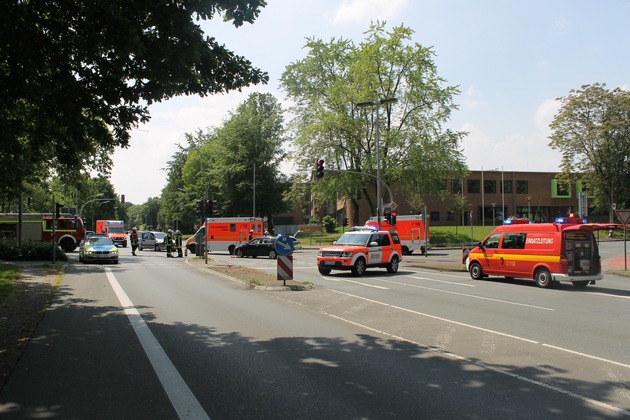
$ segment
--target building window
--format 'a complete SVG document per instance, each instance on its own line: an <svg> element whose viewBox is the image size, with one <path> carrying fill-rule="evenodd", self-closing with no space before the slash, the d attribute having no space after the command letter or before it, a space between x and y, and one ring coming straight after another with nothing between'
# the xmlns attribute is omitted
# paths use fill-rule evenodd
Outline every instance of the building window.
<svg viewBox="0 0 630 420"><path fill-rule="evenodd" d="M480 180L468 180L467 183L468 194L475 193L480 193Z"/></svg>
<svg viewBox="0 0 630 420"><path fill-rule="evenodd" d="M511 194L513 191L513 184L511 180L507 181L504 181L503 184L503 193Z"/></svg>
<svg viewBox="0 0 630 420"><path fill-rule="evenodd" d="M496 194L496 180L484 180L484 193L489 194Z"/></svg>
<svg viewBox="0 0 630 420"><path fill-rule="evenodd" d="M455 220L454 216L454 212L452 211L448 211L447 214L447 221L453 221Z"/></svg>
<svg viewBox="0 0 630 420"><path fill-rule="evenodd" d="M439 221L440 219L439 215L439 211L431 211L430 216L430 220L433 221Z"/></svg>
<svg viewBox="0 0 630 420"><path fill-rule="evenodd" d="M568 181L553 179L551 181L551 198L571 198L571 187Z"/></svg>
<svg viewBox="0 0 630 420"><path fill-rule="evenodd" d="M450 181L451 185L451 193L454 194L463 193L463 191L462 180L452 180Z"/></svg>
<svg viewBox="0 0 630 420"><path fill-rule="evenodd" d="M528 194L528 181L524 180L517 180L516 183L516 193L519 194Z"/></svg>

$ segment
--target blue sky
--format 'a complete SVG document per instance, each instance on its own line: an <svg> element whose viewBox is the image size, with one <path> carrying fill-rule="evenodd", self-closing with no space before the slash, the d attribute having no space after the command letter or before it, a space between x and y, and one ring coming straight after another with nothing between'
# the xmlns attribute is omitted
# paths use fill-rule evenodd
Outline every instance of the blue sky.
<svg viewBox="0 0 630 420"><path fill-rule="evenodd" d="M118 194L125 194L127 201L141 205L147 198L159 196L166 182L165 166L177 149L176 144L185 144L185 134L220 125L252 91L270 92L283 102L285 93L279 90L279 78L287 65L304 57L306 52L303 48L307 37L322 39L343 38L359 43L372 20L386 21L389 28L403 24L415 31L414 41L433 49L439 74L451 85L457 85L462 93L454 100L459 106L449 123L450 128L469 132L461 147L470 170L557 171L561 155L548 147L549 124L558 108L556 99L585 84L605 83L609 89L619 87L630 90L630 0L533 0L526 1L494 0L331 0L310 1L297 0L270 0L255 23L237 29L219 19L202 23L203 30L236 53L247 57L253 64L269 73L270 83L227 94L208 97L179 97L150 107L152 119L132 133L131 148L116 151L111 180ZM289 173L293 169L288 163L283 169Z"/></svg>

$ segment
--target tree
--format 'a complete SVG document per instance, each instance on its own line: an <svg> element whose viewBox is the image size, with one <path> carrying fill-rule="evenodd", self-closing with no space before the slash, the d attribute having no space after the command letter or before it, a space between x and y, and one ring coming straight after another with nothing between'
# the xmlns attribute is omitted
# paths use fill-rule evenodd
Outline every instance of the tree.
<svg viewBox="0 0 630 420"><path fill-rule="evenodd" d="M17 196L22 180L41 180L53 174L70 177L87 168L107 173L111 167L111 154L115 147L129 147L129 130L149 119L148 106L177 95L204 95L228 91L267 81L267 74L251 66L249 61L233 53L213 38L205 37L196 20L208 20L219 14L238 27L245 22L252 23L266 4L266 0L112 0L108 1L52 0L48 1L10 1L4 3L0 21L0 131L3 137L0 143L0 156L4 170L0 185L0 193Z"/></svg>
<svg viewBox="0 0 630 420"><path fill-rule="evenodd" d="M286 155L283 149L283 125L282 110L277 100L271 94L253 93L229 117L221 127L211 130L204 135L203 145L190 150L185 164L182 169L182 177L187 191L194 192L199 199L212 199L217 201L215 208L217 215L224 216L250 215L265 216L271 221L272 215L287 208L282 198L286 181L280 173L280 164ZM254 179L255 183L255 212L254 209Z"/></svg>
<svg viewBox="0 0 630 420"><path fill-rule="evenodd" d="M612 203L617 203L618 208L628 208L630 204L630 140L630 92L619 88L607 91L605 84L583 85L579 90L571 90L568 96L558 99L562 105L550 126L551 131L549 147L562 151L562 174L565 179L584 181L589 191L595 198L595 206L600 210L609 211L612 220Z"/></svg>
<svg viewBox="0 0 630 420"><path fill-rule="evenodd" d="M312 189L319 202L335 203L340 195L350 198L358 211L358 204L354 198L357 189L369 200L371 210L376 208L374 176L377 168L377 143L380 143L380 163L383 181L388 185L396 184L409 195L428 194L437 192L441 183L435 181L451 177L459 178L467 171L459 147L463 133L442 128L455 106L452 97L458 93L457 87L444 86L445 81L439 77L433 60L433 50L411 42L412 30L403 26L393 28L391 32L386 32L384 22L370 25L365 41L358 46L347 40L332 40L328 43L311 38L306 42L307 57L288 66L282 76L281 85L295 105L292 111L297 117L291 122L295 137L294 156L301 170L310 174L314 170L316 159L325 158L327 175ZM367 109L357 107L358 103L367 101L375 103L386 98L397 98L398 103ZM338 171L349 171L365 173L373 176L340 175Z"/></svg>

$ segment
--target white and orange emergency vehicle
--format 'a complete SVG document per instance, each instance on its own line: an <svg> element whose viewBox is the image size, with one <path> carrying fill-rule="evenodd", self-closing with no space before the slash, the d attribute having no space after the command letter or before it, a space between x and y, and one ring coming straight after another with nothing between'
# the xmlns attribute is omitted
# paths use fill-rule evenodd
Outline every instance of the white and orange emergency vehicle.
<svg viewBox="0 0 630 420"><path fill-rule="evenodd" d="M397 232L402 245L402 251L405 256L411 254L415 251L425 254L427 244L429 237L428 225L425 229L422 215L396 215L393 226L386 221L383 217L381 220L381 230L393 230ZM376 217L372 217L363 225L372 229L378 229L378 222Z"/></svg>
<svg viewBox="0 0 630 420"><path fill-rule="evenodd" d="M402 250L400 240L395 231L378 231L363 228L363 229L344 233L333 245L324 246L319 249L317 257L318 272L323 275L328 275L333 270L350 270L354 276L360 276L364 274L367 268L374 267L386 268L389 273L396 273L402 260Z"/></svg>
<svg viewBox="0 0 630 420"><path fill-rule="evenodd" d="M55 219L52 214L36 213L22 213L21 237L25 240L51 242L54 230L56 240L60 247L66 252L74 251L87 234L82 219L77 216L63 215ZM0 238L18 238L20 234L19 213L0 213Z"/></svg>
<svg viewBox="0 0 630 420"><path fill-rule="evenodd" d="M533 279L539 287L547 288L553 286L554 282L571 282L577 287L581 288L602 279L601 264L597 241L593 233L597 230L616 229L618 225L608 224L589 224L585 219L573 217L556 218L555 223L545 223L533 224L526 220L506 220L503 225L496 228L470 252L466 261L466 267L473 279L478 280L488 276L503 276L508 279Z"/></svg>
<svg viewBox="0 0 630 420"><path fill-rule="evenodd" d="M127 247L127 235L124 226L124 220L96 220L95 232L98 234L103 234L110 238L115 244L117 246Z"/></svg>
<svg viewBox="0 0 630 420"><path fill-rule="evenodd" d="M261 218L245 217L228 217L224 218L208 218L199 230L187 240L185 246L188 251L195 254L197 247L197 241L206 238L206 249L208 252L217 251L228 251L231 256L237 246L251 239L263 236L264 230L264 220Z"/></svg>

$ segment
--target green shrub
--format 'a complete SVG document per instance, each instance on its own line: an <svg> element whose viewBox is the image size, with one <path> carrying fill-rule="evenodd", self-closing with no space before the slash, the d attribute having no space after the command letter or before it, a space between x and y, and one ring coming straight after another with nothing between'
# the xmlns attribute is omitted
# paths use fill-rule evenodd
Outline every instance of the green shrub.
<svg viewBox="0 0 630 420"><path fill-rule="evenodd" d="M13 261L19 260L26 261L52 261L53 255L53 245L49 243L45 243L36 241L24 241L20 249L15 239L2 239L0 242L0 260ZM67 261L68 259L67 255L61 248L57 247L55 256L58 261Z"/></svg>
<svg viewBox="0 0 630 420"><path fill-rule="evenodd" d="M327 233L334 233L337 227L337 223L336 219L329 215L326 215L323 219L323 223L324 229Z"/></svg>

